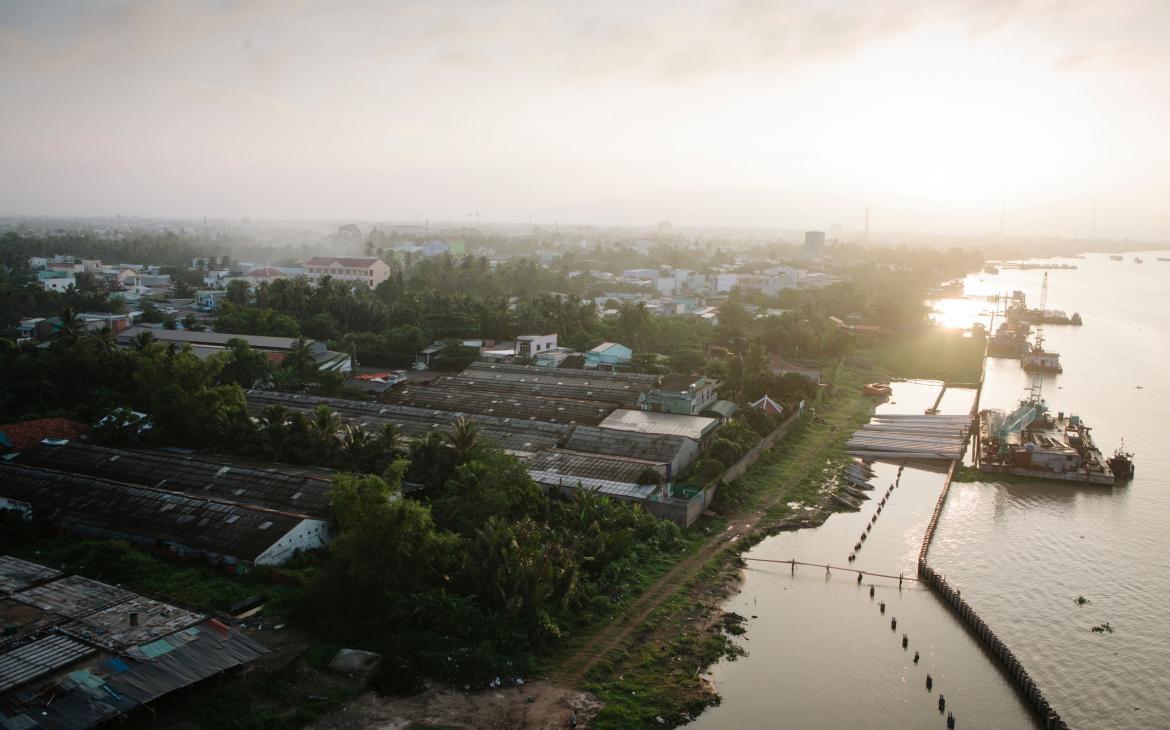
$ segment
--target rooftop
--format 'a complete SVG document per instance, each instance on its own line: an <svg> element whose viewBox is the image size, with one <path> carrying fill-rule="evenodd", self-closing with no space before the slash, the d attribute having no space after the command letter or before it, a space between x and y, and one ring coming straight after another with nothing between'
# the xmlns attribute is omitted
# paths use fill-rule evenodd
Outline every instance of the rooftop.
<svg viewBox="0 0 1170 730"><path fill-rule="evenodd" d="M143 539L171 544L181 551L188 550L247 561L256 559L302 521L303 516L191 497L149 488L0 461L0 496L30 504L54 522L94 535Z"/></svg>
<svg viewBox="0 0 1170 730"><path fill-rule="evenodd" d="M617 409L600 424L603 428L647 434L668 435L686 437L697 441L702 439L703 435L719 424L717 419L707 417L626 409Z"/></svg>
<svg viewBox="0 0 1170 730"><path fill-rule="evenodd" d="M151 487L201 498L212 498L223 501L327 519L333 517L329 495L331 472L303 467L270 465L261 466L214 461L161 451L107 447L77 442L62 445L43 445L21 454L15 461L22 464Z"/></svg>
<svg viewBox="0 0 1170 730"><path fill-rule="evenodd" d="M255 349L290 351L297 338L264 336L188 330L170 330L163 328L150 328L138 326L128 328L117 335L119 343L125 344L130 342L141 332L150 332L156 341L171 342L188 342L195 345L226 346L230 339L242 339ZM325 345L314 340L307 341L317 349L324 349Z"/></svg>
<svg viewBox="0 0 1170 730"><path fill-rule="evenodd" d="M0 594L9 594L38 583L46 581L61 575L61 571L17 558L9 556L0 556Z"/></svg>
<svg viewBox="0 0 1170 730"><path fill-rule="evenodd" d="M369 268L381 259L374 257L330 257L318 256L311 258L305 262L305 266L336 266L354 268Z"/></svg>

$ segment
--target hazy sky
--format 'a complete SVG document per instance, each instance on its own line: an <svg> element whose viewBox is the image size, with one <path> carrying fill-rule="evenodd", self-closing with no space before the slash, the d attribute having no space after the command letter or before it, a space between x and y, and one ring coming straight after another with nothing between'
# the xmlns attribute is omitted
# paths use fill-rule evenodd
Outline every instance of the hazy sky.
<svg viewBox="0 0 1170 730"><path fill-rule="evenodd" d="M888 2L390 2L0 1L0 213L125 215L465 220L471 210L487 221L575 222L698 225L861 228L868 206L874 230L996 233L1004 200L1008 233L1088 236L1095 203L1098 235L1170 240L1170 1L892 0Z"/></svg>

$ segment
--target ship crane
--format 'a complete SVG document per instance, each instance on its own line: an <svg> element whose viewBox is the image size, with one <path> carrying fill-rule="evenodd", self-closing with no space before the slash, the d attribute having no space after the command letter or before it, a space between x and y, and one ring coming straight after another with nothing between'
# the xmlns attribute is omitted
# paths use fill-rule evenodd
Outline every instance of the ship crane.
<svg viewBox="0 0 1170 730"><path fill-rule="evenodd" d="M1044 271L1041 292L1039 311L1035 341L1035 349L1039 351L1043 351L1043 327L1046 309L1047 291L1048 273Z"/></svg>

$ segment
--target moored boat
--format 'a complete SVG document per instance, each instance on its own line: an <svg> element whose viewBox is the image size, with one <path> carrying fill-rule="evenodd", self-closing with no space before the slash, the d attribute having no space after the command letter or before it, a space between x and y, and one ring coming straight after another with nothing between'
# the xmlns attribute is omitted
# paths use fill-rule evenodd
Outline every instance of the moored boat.
<svg viewBox="0 0 1170 730"><path fill-rule="evenodd" d="M864 386L862 390L864 395L877 396L888 396L892 394L892 389L888 383L871 383Z"/></svg>

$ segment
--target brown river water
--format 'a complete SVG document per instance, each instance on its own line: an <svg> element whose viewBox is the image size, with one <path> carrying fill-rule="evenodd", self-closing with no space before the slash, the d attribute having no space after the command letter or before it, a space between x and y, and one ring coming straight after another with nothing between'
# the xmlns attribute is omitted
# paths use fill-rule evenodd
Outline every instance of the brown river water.
<svg viewBox="0 0 1170 730"><path fill-rule="evenodd" d="M1170 263L1155 260L1168 252L1147 252L1116 263L1103 254L1063 260L1079 269L1049 271L1048 307L1081 312L1085 326L1045 326L1046 348L1060 352L1065 373L1045 377L1044 396L1051 410L1080 414L1107 455L1124 439L1138 466L1133 482L1111 488L1054 483L953 483L928 558L1014 652L1063 719L1073 728L1170 728L1170 487ZM1037 726L1011 684L975 638L925 586L868 576L859 587L854 573L799 566L749 561L741 592L728 599L724 608L749 617L742 643L749 655L713 666L710 676L724 700L691 724L700 728L759 727L828 728L946 728L936 702L941 691L960 728L1028 728ZM917 552L945 474L908 465L853 564L846 557L873 516L882 493L897 477L898 465L878 463L874 491L859 513L836 513L819 528L777 535L758 544L746 557L823 563L914 577ZM1016 360L990 359L980 407L1012 409L1030 381ZM1023 290L1031 307L1039 305L1042 271L1007 270L967 277L967 297ZM937 301L935 319L952 327L989 321L991 303L969 298ZM882 412L919 414L935 400L937 383L900 383ZM965 413L974 391L949 390L941 405L943 413ZM1094 633L1089 629L1106 621L1114 633ZM934 680L933 692L924 687L928 671Z"/></svg>

